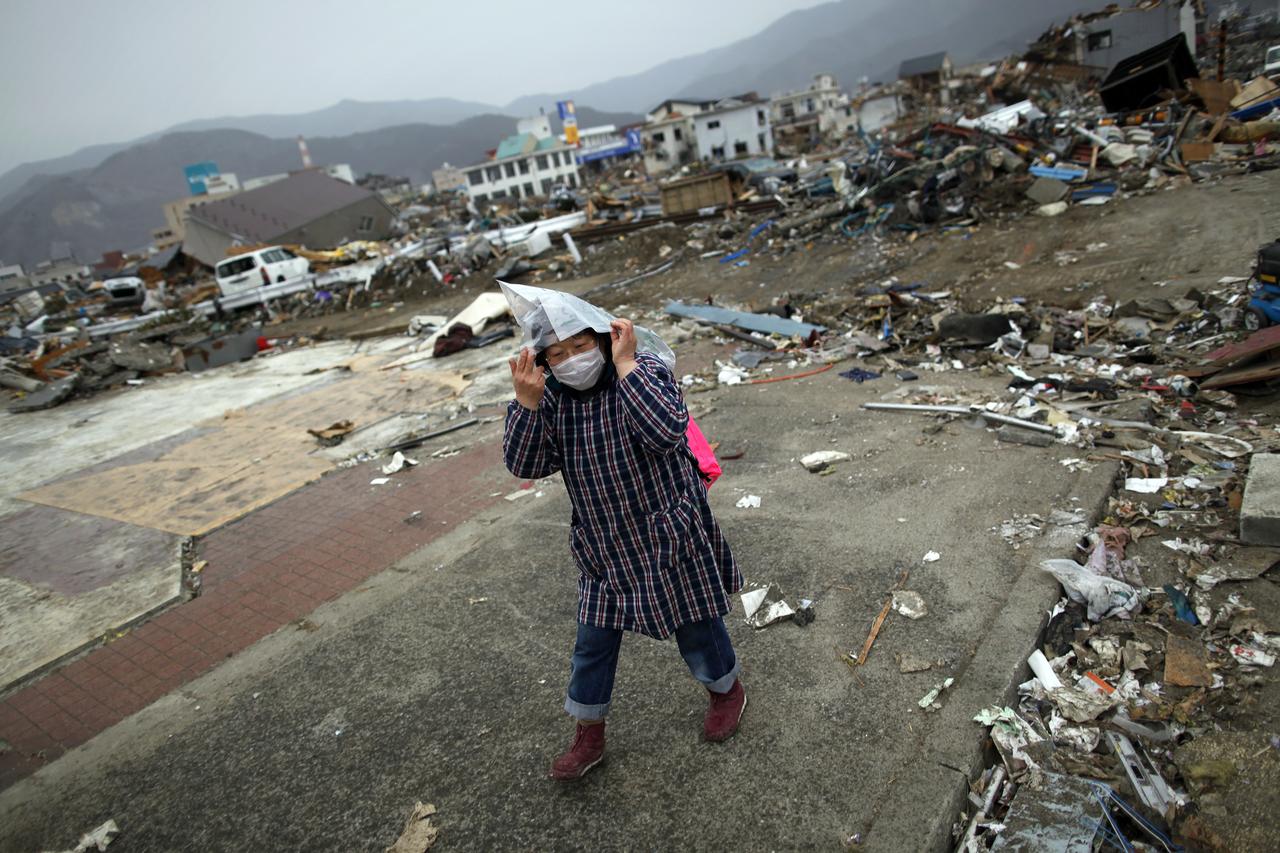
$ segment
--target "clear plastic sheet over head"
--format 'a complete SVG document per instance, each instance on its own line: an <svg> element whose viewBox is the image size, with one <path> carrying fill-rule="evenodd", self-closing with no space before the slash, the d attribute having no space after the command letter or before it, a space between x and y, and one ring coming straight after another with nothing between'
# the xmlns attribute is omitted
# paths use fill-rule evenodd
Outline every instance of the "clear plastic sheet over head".
<svg viewBox="0 0 1280 853"><path fill-rule="evenodd" d="M552 343L563 340L588 329L605 334L610 332L610 321L617 319L614 315L574 295L549 289L498 281L499 285L522 332L521 346L540 352ZM674 373L675 359L673 351L657 334L636 324L637 350L657 355Z"/></svg>

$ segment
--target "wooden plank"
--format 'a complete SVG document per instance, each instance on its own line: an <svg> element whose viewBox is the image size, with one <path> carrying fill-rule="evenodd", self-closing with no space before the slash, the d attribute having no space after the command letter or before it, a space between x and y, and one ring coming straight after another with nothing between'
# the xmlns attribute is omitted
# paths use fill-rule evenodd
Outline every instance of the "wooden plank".
<svg viewBox="0 0 1280 853"><path fill-rule="evenodd" d="M1210 390L1272 379L1280 378L1280 359L1260 365L1219 373L1200 383L1201 388Z"/></svg>
<svg viewBox="0 0 1280 853"><path fill-rule="evenodd" d="M1270 326L1252 334L1244 340L1226 345L1207 354L1203 363L1193 368L1197 375L1203 375L1223 369L1244 359L1252 357L1280 348L1280 326ZM1189 371L1187 375L1192 375Z"/></svg>
<svg viewBox="0 0 1280 853"><path fill-rule="evenodd" d="M1215 122L1206 139L1209 142L1214 142L1224 126L1227 120L1227 114L1225 113L1219 115Z"/></svg>
<svg viewBox="0 0 1280 853"><path fill-rule="evenodd" d="M1181 158L1184 163L1195 162L1201 162L1213 159L1215 150L1215 146L1213 142L1198 142L1185 142L1180 145Z"/></svg>
<svg viewBox="0 0 1280 853"><path fill-rule="evenodd" d="M88 346L88 340L81 340L63 347L56 348L31 362L30 367L33 374L38 378L48 382L53 376L48 372L51 368L52 363L66 355Z"/></svg>

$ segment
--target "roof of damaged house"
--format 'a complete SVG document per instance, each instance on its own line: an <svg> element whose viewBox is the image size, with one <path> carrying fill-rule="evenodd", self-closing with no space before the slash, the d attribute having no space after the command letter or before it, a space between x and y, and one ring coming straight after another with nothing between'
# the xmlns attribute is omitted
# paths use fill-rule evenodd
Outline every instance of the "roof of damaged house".
<svg viewBox="0 0 1280 853"><path fill-rule="evenodd" d="M705 109L710 107L716 103L715 99L700 98L694 97L689 97L685 98L670 98L658 104L648 111L649 115L665 108L670 112L675 104L692 104L697 106L701 109Z"/></svg>
<svg viewBox="0 0 1280 853"><path fill-rule="evenodd" d="M769 103L768 99L762 98L754 91L740 95L735 95L726 97L714 102L713 106L694 116L695 119L699 119L717 114L750 107L754 107Z"/></svg>
<svg viewBox="0 0 1280 853"><path fill-rule="evenodd" d="M0 293L0 305L4 305L14 301L28 294L35 293L42 297L46 297L56 293L65 292L66 288L59 282L50 283L32 286Z"/></svg>
<svg viewBox="0 0 1280 853"><path fill-rule="evenodd" d="M191 208L188 216L223 231L252 240L266 241L356 203L373 198L381 200L378 194L331 177L322 171L313 169L294 174L283 180L221 200L202 203Z"/></svg>
<svg viewBox="0 0 1280 853"><path fill-rule="evenodd" d="M899 78L903 79L936 72L943 67L948 55L945 51L904 60L901 64L899 71Z"/></svg>
<svg viewBox="0 0 1280 853"><path fill-rule="evenodd" d="M506 138L501 142L496 150L494 160L500 160L524 154L534 153L555 148L561 145L560 141L554 137L539 138L530 133L514 134Z"/></svg>

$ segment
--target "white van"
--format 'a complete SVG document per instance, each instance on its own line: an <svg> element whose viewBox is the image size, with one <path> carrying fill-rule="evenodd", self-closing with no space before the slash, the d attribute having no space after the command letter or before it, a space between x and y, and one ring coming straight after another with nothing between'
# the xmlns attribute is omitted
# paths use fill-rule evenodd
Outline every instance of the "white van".
<svg viewBox="0 0 1280 853"><path fill-rule="evenodd" d="M215 278L223 296L229 296L249 290L259 286L291 280L306 275L311 271L309 262L283 247L276 246L259 249L221 261L215 267Z"/></svg>
<svg viewBox="0 0 1280 853"><path fill-rule="evenodd" d="M1269 47L1265 55L1263 75L1269 78L1274 82L1280 75L1280 45Z"/></svg>

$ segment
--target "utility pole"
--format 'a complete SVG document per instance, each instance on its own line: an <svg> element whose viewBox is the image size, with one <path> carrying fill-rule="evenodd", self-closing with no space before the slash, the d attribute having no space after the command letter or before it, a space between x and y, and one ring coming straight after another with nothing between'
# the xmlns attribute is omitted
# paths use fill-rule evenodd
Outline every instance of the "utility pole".
<svg viewBox="0 0 1280 853"><path fill-rule="evenodd" d="M1218 47L1218 55L1217 78L1219 82L1225 81L1225 67L1227 44L1227 31L1228 25L1226 19L1220 19Z"/></svg>

